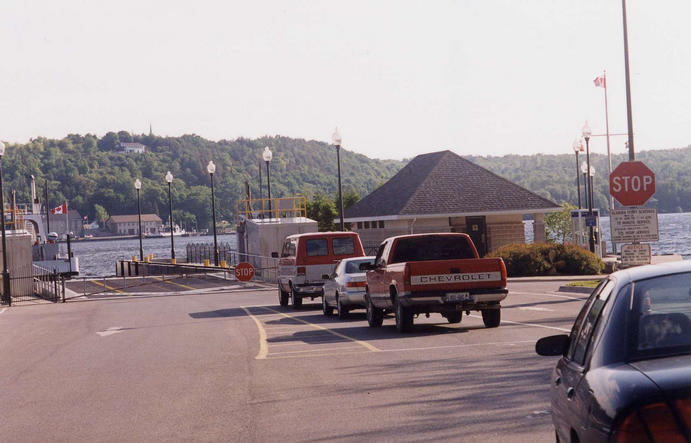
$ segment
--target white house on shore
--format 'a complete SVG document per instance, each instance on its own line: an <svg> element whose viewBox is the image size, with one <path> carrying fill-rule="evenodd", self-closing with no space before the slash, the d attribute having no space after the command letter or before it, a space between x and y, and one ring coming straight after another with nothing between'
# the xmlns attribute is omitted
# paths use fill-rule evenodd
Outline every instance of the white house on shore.
<svg viewBox="0 0 691 443"><path fill-rule="evenodd" d="M561 210L559 205L447 150L420 155L412 160L391 179L345 211L344 221L351 224L351 230L358 232L367 252L372 253L383 239L392 236L413 233L436 232L462 232L470 234L481 256L508 243L526 242L523 215L531 215L534 220L534 241L545 241L544 214Z"/></svg>
<svg viewBox="0 0 691 443"><path fill-rule="evenodd" d="M135 235L139 233L139 225L138 214L131 215L112 215L106 222L106 226L111 232L123 235ZM158 234L159 228L162 224L162 219L156 214L141 214L142 234Z"/></svg>
<svg viewBox="0 0 691 443"><path fill-rule="evenodd" d="M120 142L119 145L123 152L130 153L145 153L147 146L143 144L134 142Z"/></svg>

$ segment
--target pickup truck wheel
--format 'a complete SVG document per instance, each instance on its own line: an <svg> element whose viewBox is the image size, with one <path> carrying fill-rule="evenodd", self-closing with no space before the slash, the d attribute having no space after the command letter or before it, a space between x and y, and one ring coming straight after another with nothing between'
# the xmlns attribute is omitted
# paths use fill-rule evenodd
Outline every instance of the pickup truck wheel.
<svg viewBox="0 0 691 443"><path fill-rule="evenodd" d="M456 324L461 322L462 316L462 312L460 311L455 311L457 312L453 312L445 314L446 320L447 318L448 323L452 324Z"/></svg>
<svg viewBox="0 0 691 443"><path fill-rule="evenodd" d="M396 299L395 308L395 314L396 328L400 333L408 332L412 329L413 323L413 312L403 306Z"/></svg>
<svg viewBox="0 0 691 443"><path fill-rule="evenodd" d="M487 328L494 328L500 326L501 316L501 312L499 308L495 309L490 309L482 310L482 316L484 324Z"/></svg>
<svg viewBox="0 0 691 443"><path fill-rule="evenodd" d="M348 316L349 310L342 305L341 299L338 294L336 294L337 306L338 314L338 318L342 320L342 319L346 319Z"/></svg>
<svg viewBox="0 0 691 443"><path fill-rule="evenodd" d="M333 315L333 307L329 306L326 300L326 296L324 295L322 296L323 304L322 302L323 308L323 313L325 316L329 316Z"/></svg>
<svg viewBox="0 0 691 443"><path fill-rule="evenodd" d="M382 325L383 321L384 314L383 309L377 308L373 305L369 297L367 297L366 314L369 327L378 327Z"/></svg>
<svg viewBox="0 0 691 443"><path fill-rule="evenodd" d="M291 296L292 300L293 308L296 309L300 308L302 305L302 297L296 292L294 288L291 288Z"/></svg>
<svg viewBox="0 0 691 443"><path fill-rule="evenodd" d="M289 297L289 293L285 291L283 291L279 284L278 290L278 294L279 302L280 306L285 307L288 305Z"/></svg>

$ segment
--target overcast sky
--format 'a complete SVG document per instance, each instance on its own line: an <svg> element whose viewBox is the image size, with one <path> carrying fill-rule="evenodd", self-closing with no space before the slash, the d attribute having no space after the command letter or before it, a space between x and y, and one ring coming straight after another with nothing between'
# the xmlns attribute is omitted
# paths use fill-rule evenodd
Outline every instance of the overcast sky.
<svg viewBox="0 0 691 443"><path fill-rule="evenodd" d="M310 1L151 1L3 0L0 5L0 140L23 143L36 136L61 138L70 133L93 133L100 136L113 129L147 134L151 123L155 134L174 136L192 133L214 140L277 135L329 141L335 125L341 130L344 148L378 158L409 158L422 153L448 148L462 155L491 155L571 152L572 143L587 119L594 133L605 133L604 90L594 86L593 79L607 69L610 131L619 134L627 131L621 4L620 0ZM691 1L631 0L627 1L635 143L636 150L686 147L691 141ZM624 153L625 136L612 137L612 152ZM592 151L606 153L604 137L593 138Z"/></svg>

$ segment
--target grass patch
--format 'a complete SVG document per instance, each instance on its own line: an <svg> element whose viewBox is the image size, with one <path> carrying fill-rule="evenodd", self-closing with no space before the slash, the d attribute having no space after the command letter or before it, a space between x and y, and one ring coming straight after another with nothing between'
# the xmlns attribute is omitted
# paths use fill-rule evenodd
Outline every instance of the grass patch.
<svg viewBox="0 0 691 443"><path fill-rule="evenodd" d="M601 280L590 280L586 281L580 281L568 283L566 286L581 287L594 288L599 284Z"/></svg>

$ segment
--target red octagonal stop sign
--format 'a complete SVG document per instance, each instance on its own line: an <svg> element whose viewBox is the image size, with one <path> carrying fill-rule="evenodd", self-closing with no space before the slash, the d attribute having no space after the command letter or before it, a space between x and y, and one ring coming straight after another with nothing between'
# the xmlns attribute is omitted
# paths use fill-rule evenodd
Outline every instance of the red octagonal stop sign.
<svg viewBox="0 0 691 443"><path fill-rule="evenodd" d="M255 273L255 270L251 263L243 262L236 265L235 270L235 275L238 280L243 281L250 281L253 277Z"/></svg>
<svg viewBox="0 0 691 443"><path fill-rule="evenodd" d="M611 174L609 178L610 188L610 194L623 205L628 206L642 206L655 192L655 175L642 161L627 161L619 164Z"/></svg>

